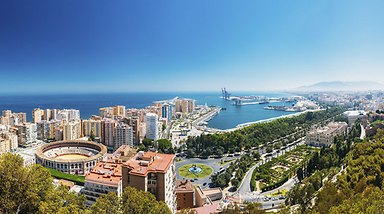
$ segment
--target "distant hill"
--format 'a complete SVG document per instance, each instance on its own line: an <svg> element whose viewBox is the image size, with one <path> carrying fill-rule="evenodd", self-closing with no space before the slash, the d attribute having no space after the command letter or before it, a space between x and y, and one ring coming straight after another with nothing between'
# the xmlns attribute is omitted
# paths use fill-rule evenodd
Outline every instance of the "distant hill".
<svg viewBox="0 0 384 214"><path fill-rule="evenodd" d="M293 90L300 91L312 92L321 91L367 91L380 90L384 90L384 84L372 81L362 81L350 82L334 81L332 82L321 82L311 85L307 86L303 86L295 89Z"/></svg>

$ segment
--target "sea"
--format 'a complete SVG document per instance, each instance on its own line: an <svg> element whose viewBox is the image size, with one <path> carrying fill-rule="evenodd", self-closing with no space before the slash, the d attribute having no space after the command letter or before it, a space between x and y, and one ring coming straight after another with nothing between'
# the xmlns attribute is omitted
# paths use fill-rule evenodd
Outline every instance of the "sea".
<svg viewBox="0 0 384 214"><path fill-rule="evenodd" d="M80 110L81 118L86 119L93 115L98 115L100 107L104 107L118 105L123 105L127 108L143 108L152 105L153 101L172 99L174 97L195 99L198 105L218 106L223 108L220 113L207 122L209 127L225 130L233 128L240 124L262 120L278 117L293 113L281 111L263 109L269 105L292 105L289 103L281 102L277 102L270 104L261 104L238 106L233 105L233 101L228 101L221 98L221 91L217 92L152 92L113 93L91 94L67 94L45 95L10 95L0 96L0 111L5 110L11 110L14 112L27 112L27 121L31 121L32 110L35 108L47 109L57 109L72 108ZM235 96L241 96L250 95L272 97L277 98L294 96L291 94L277 92L238 92L232 94Z"/></svg>

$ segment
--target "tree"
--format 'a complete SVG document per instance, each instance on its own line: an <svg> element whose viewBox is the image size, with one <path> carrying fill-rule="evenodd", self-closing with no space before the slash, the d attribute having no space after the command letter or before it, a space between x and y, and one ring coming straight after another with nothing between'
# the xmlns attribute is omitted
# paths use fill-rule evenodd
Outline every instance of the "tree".
<svg viewBox="0 0 384 214"><path fill-rule="evenodd" d="M297 174L297 177L300 182L304 179L304 172L302 168L303 167L299 167L296 174Z"/></svg>
<svg viewBox="0 0 384 214"><path fill-rule="evenodd" d="M174 154L174 151L171 141L170 141L166 139L161 139L157 140L157 148L160 153L173 154Z"/></svg>
<svg viewBox="0 0 384 214"><path fill-rule="evenodd" d="M150 148L148 147L153 147L154 145L153 140L150 139L145 137L142 141L142 143L145 147Z"/></svg>
<svg viewBox="0 0 384 214"><path fill-rule="evenodd" d="M259 203L248 203L245 208L244 213L247 214L262 214L267 213L262 209L262 205Z"/></svg>
<svg viewBox="0 0 384 214"><path fill-rule="evenodd" d="M91 141L95 141L95 136L93 131L92 129L90 135L89 140Z"/></svg>
<svg viewBox="0 0 384 214"><path fill-rule="evenodd" d="M126 214L137 214L141 213L152 214L162 213L166 214L171 212L165 203L161 201L157 201L154 195L148 192L145 192L140 190L136 190L136 189L132 187L128 187L124 189L122 197L122 212Z"/></svg>
<svg viewBox="0 0 384 214"><path fill-rule="evenodd" d="M46 213L69 213L67 214L76 213L87 213L89 212L87 208L86 208L84 204L86 200L86 199L84 195L79 195L75 193L71 192L69 192L69 188L65 186L59 186L58 188L53 191L51 191L49 195L45 201L41 202L37 213L45 214Z"/></svg>
<svg viewBox="0 0 384 214"><path fill-rule="evenodd" d="M8 153L1 155L0 160L0 213L15 213L19 211L22 206L23 208L26 204L23 202L24 196L24 192L28 191L28 176L27 178L28 170L23 167L23 160L20 156Z"/></svg>
<svg viewBox="0 0 384 214"><path fill-rule="evenodd" d="M97 200L96 203L91 206L90 209L92 213L107 214L118 214L122 213L122 203L121 199L117 196L117 194L113 192L109 192L108 194L100 196Z"/></svg>

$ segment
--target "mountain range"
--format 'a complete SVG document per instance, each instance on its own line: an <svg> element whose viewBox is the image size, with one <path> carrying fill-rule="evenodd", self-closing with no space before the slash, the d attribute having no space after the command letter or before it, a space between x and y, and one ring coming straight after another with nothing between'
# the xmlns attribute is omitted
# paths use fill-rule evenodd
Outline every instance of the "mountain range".
<svg viewBox="0 0 384 214"><path fill-rule="evenodd" d="M357 81L349 82L337 81L333 81L331 82L321 82L311 85L299 87L293 90L296 90L294 91L311 92L315 92L334 91L373 91L384 90L384 84L372 81Z"/></svg>

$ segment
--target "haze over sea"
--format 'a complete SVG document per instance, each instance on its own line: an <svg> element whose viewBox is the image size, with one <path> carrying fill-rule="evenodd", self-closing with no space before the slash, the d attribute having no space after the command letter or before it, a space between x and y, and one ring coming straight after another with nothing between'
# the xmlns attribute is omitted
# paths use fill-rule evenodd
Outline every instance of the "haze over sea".
<svg viewBox="0 0 384 214"><path fill-rule="evenodd" d="M188 98L196 99L198 105L212 105L226 108L228 110L223 110L208 122L208 126L213 128L224 129L234 128L239 124L277 117L293 113L288 112L269 110L264 109L264 107L272 104L263 104L239 106L234 106L231 101L226 101L220 98L221 92L173 92L135 92L133 93L120 93L98 94L70 94L48 95L12 95L0 96L0 111L9 109L15 112L27 112L27 121L31 121L31 113L34 108L51 109L55 108L57 109L72 108L80 110L82 119L88 119L90 116L99 114L99 108L108 106L123 105L129 108L143 108L151 105L153 101L171 99L175 97ZM288 97L292 94L270 92L266 93L260 92L238 92L232 94L237 96L246 95L254 95L272 97ZM272 105L290 105L287 103L278 103Z"/></svg>

